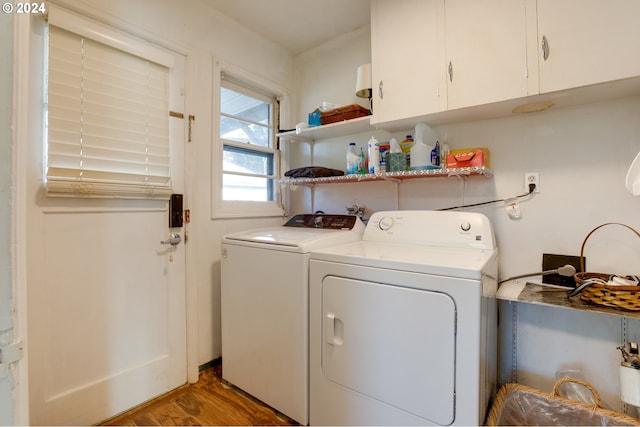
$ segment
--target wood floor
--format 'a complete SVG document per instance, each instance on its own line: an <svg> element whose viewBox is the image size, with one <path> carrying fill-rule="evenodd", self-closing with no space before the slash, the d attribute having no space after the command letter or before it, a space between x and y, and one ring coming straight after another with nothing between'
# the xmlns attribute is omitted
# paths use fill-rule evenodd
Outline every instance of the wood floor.
<svg viewBox="0 0 640 427"><path fill-rule="evenodd" d="M101 425L114 426L188 426L201 425L205 426L226 425L230 426L241 425L245 426L254 425L298 425L298 424L235 388L221 381L221 364L217 363L201 372L198 383L184 386L115 418L109 420Z"/></svg>

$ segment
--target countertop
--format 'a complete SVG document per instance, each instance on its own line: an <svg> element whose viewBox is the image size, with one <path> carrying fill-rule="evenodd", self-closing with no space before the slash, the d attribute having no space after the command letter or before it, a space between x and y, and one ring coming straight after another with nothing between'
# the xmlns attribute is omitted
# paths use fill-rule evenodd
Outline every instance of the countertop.
<svg viewBox="0 0 640 427"><path fill-rule="evenodd" d="M566 309L587 311L591 312L624 317L640 319L640 312L631 311L607 307L583 302L578 296L568 297L566 292L569 288L531 282L523 280L513 280L502 284L499 288L496 296L498 300L508 301L556 307Z"/></svg>

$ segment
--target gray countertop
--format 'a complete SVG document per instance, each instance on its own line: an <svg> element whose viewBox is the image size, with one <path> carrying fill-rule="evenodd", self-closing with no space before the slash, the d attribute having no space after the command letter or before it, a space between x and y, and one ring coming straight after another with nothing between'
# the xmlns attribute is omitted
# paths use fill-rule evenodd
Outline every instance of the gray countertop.
<svg viewBox="0 0 640 427"><path fill-rule="evenodd" d="M569 288L545 285L521 280L514 280L502 284L499 288L496 296L499 300L550 306L566 309L579 310L611 315L640 319L640 312L626 310L614 308L583 302L578 296L568 297L566 292Z"/></svg>

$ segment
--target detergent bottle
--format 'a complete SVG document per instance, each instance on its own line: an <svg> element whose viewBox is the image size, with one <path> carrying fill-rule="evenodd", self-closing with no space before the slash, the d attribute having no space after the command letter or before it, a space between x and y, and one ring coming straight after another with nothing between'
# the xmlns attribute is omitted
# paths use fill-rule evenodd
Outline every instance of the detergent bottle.
<svg viewBox="0 0 640 427"><path fill-rule="evenodd" d="M377 139L373 135L368 142L368 174L376 174L380 172L380 155L378 143Z"/></svg>
<svg viewBox="0 0 640 427"><path fill-rule="evenodd" d="M405 152L406 160L406 170L409 170L410 166L410 151L414 144L414 140L411 135L406 135L406 138L400 144L401 149L404 154Z"/></svg>
<svg viewBox="0 0 640 427"><path fill-rule="evenodd" d="M441 149L439 141L436 141L436 142L435 146L431 152L431 165L436 168L440 168L441 166L442 159L441 158Z"/></svg>
<svg viewBox="0 0 640 427"><path fill-rule="evenodd" d="M357 166L358 164L357 170L357 174L366 174L367 170L366 163L366 157L364 153L362 146L360 149L360 153L358 156L358 161Z"/></svg>
<svg viewBox="0 0 640 427"><path fill-rule="evenodd" d="M346 175L352 174L356 174L358 171L358 156L355 150L355 146L356 146L355 142L350 142L346 155Z"/></svg>
<svg viewBox="0 0 640 427"><path fill-rule="evenodd" d="M431 128L427 125L420 122L416 127L415 134L415 142L410 152L411 156L410 170L423 170L439 168L439 159L437 166L432 164L432 153L434 150L434 146L427 143L428 142L437 143L437 139L435 134Z"/></svg>

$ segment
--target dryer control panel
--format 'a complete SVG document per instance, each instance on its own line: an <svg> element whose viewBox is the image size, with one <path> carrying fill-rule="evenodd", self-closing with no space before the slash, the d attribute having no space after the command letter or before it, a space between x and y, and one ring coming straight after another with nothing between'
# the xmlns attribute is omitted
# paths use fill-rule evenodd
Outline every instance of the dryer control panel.
<svg viewBox="0 0 640 427"><path fill-rule="evenodd" d="M443 211L415 211L387 211L377 212L371 216L363 236L363 241L374 241L408 243L442 247L460 248L464 247L476 249L495 249L495 238L492 226L488 218L484 215L478 213Z"/></svg>

